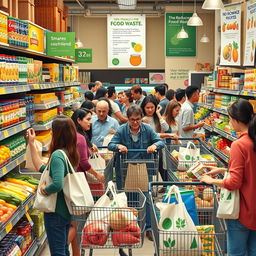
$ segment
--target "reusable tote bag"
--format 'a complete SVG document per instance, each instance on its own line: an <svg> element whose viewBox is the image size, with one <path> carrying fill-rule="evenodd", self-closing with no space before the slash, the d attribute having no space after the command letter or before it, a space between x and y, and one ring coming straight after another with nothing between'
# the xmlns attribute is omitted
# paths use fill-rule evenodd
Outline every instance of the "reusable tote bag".
<svg viewBox="0 0 256 256"><path fill-rule="evenodd" d="M196 227L187 211L185 206L182 200L180 192L177 186L173 185L169 190L168 196L169 202L167 203L157 203L156 206L160 210L160 214L159 229L167 232L160 232L160 248L166 253L170 252L172 255L183 256L189 256L194 255L196 256L201 255L201 251L200 251L202 247L201 240L198 234ZM176 197L178 204L174 203L170 204L171 196L173 192Z"/></svg>
<svg viewBox="0 0 256 256"><path fill-rule="evenodd" d="M178 170L186 170L190 168L194 163L200 160L200 148L197 148L194 143L192 143L191 141L187 143L187 147L181 147L179 148L178 161Z"/></svg>
<svg viewBox="0 0 256 256"><path fill-rule="evenodd" d="M240 210L240 197L239 190L236 190L230 191L224 188L221 188L219 204L217 212L217 216L218 218L229 219L238 219ZM229 172L226 172L224 176L224 179L228 178L230 174Z"/></svg>
<svg viewBox="0 0 256 256"><path fill-rule="evenodd" d="M50 212L55 212L57 197L57 193L54 193L47 196L42 195L40 191L40 187L44 184L48 185L48 184L52 183L52 180L49 174L50 170L50 164L51 158L49 162L49 163L44 170L41 176L40 180L36 194L35 202L34 203L33 208L37 209L43 212L49 213Z"/></svg>
<svg viewBox="0 0 256 256"><path fill-rule="evenodd" d="M87 210L86 207L90 207L94 205L94 201L88 184L86 179L84 173L80 172L75 172L73 167L70 162L66 154L63 150L60 150L64 156L66 160L68 168L69 168L70 172L65 176L64 181L63 194L64 192L65 201L71 215L80 215L84 214ZM76 211L78 210L73 211L72 209L72 205L74 206L78 206L80 210Z"/></svg>
<svg viewBox="0 0 256 256"><path fill-rule="evenodd" d="M147 168L146 164L128 164L127 173L125 181L125 190L130 191L138 191L138 189L141 189L141 191L146 192L148 191L148 184L149 182Z"/></svg>
<svg viewBox="0 0 256 256"><path fill-rule="evenodd" d="M104 174L104 171L106 167L106 163L104 159L98 154L92 154L88 161L93 169L102 174ZM95 177L95 176L87 172L86 174L87 180L89 184L100 184L96 178Z"/></svg>

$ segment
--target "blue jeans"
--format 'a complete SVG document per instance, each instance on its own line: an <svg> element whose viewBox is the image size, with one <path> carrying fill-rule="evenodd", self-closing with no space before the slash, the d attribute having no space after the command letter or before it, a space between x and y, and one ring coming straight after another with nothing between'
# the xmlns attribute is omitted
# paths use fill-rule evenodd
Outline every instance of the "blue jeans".
<svg viewBox="0 0 256 256"><path fill-rule="evenodd" d="M70 220L68 220L56 213L44 213L44 215L45 227L51 256L68 256L70 255L69 251L68 242L68 236L70 225Z"/></svg>
<svg viewBox="0 0 256 256"><path fill-rule="evenodd" d="M227 225L228 243L228 255L231 256L256 256L256 230L251 230L247 228L238 220L226 220Z"/></svg>

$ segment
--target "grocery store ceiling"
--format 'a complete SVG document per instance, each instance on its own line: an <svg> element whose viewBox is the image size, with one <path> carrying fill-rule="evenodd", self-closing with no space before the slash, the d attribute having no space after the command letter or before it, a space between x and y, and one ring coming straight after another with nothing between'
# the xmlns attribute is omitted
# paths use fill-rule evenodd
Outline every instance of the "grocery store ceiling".
<svg viewBox="0 0 256 256"><path fill-rule="evenodd" d="M73 15L92 16L105 15L108 13L137 13L151 15L161 16L165 11L165 7L168 6L180 5L183 2L180 0L137 0L136 6L131 10L127 8L123 9L117 4L123 1L126 3L130 3L135 0L113 0L109 1L105 0L64 0L65 5L69 6L69 15ZM194 5L194 0L183 0L184 5ZM197 6L202 6L203 0L196 0Z"/></svg>

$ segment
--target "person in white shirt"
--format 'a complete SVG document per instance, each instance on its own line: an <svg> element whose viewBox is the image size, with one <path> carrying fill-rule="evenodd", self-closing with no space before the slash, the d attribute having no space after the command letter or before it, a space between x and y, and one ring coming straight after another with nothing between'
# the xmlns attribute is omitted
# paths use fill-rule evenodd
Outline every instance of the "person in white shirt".
<svg viewBox="0 0 256 256"><path fill-rule="evenodd" d="M116 91L114 86L110 86L106 89L108 89L108 98L111 104L111 105L113 112L112 117L113 117L118 121L121 123L126 123L128 121L127 117L123 116L117 103L114 102L114 101L116 98Z"/></svg>
<svg viewBox="0 0 256 256"><path fill-rule="evenodd" d="M135 104L139 105L140 107L145 97L142 92L142 90L141 86L137 85L133 85L131 88L131 94Z"/></svg>
<svg viewBox="0 0 256 256"><path fill-rule="evenodd" d="M195 86L190 86L186 88L186 93L187 99L183 105L182 104L181 111L179 117L179 133L180 137L185 138L193 138L194 132L194 130L203 126L205 122L200 122L196 124L195 125L193 106L199 99L199 88Z"/></svg>

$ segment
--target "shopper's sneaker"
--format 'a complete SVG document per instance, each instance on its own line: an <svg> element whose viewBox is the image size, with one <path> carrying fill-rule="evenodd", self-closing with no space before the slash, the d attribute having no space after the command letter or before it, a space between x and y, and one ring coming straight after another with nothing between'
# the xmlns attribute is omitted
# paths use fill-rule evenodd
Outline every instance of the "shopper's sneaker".
<svg viewBox="0 0 256 256"><path fill-rule="evenodd" d="M152 231L151 230L147 230L149 231L146 231L146 237L147 237L149 241L153 241Z"/></svg>

